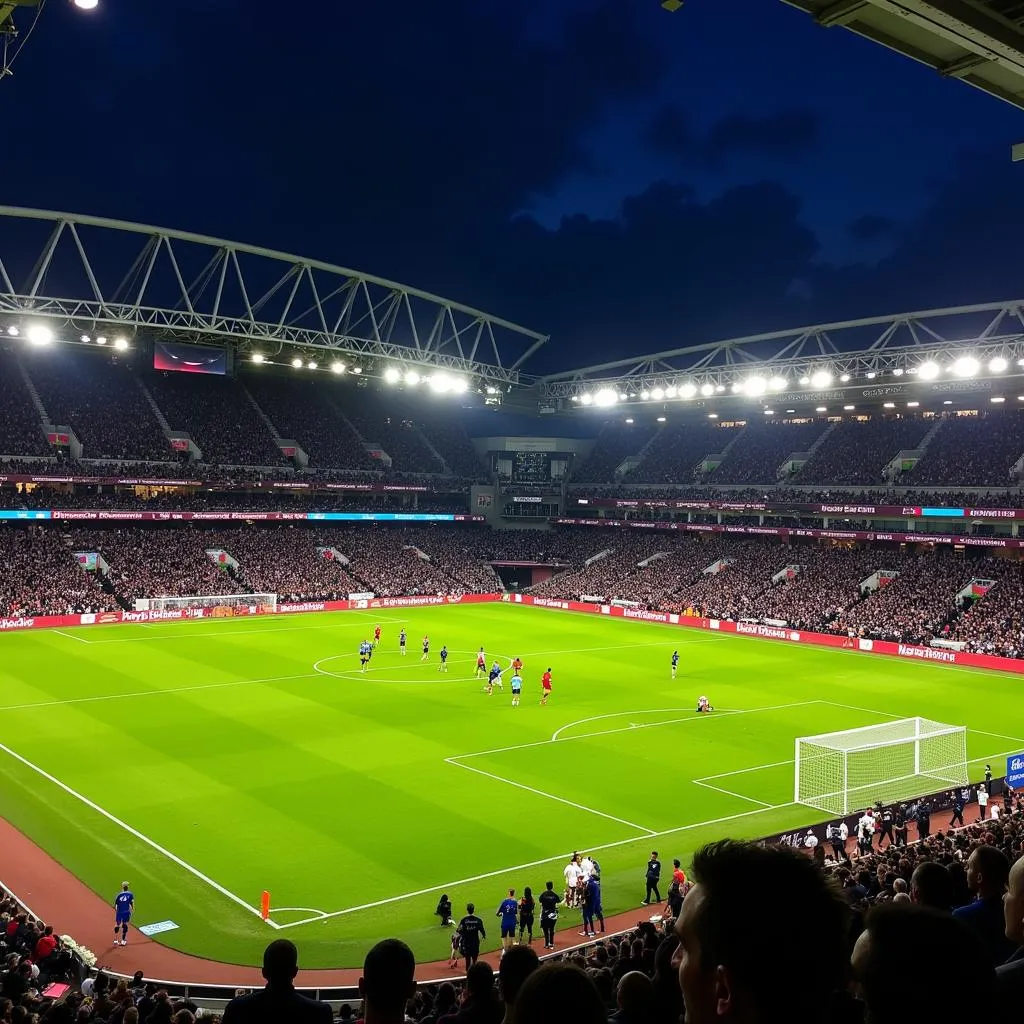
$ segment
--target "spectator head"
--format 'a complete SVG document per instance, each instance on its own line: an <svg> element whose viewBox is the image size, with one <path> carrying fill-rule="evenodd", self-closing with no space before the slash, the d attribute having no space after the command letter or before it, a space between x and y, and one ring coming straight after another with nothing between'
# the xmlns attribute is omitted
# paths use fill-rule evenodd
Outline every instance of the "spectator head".
<svg viewBox="0 0 1024 1024"><path fill-rule="evenodd" d="M285 987L290 986L298 971L298 955L296 946L290 940L280 939L272 942L266 947L263 958L262 974L269 985Z"/></svg>
<svg viewBox="0 0 1024 1024"><path fill-rule="evenodd" d="M838 891L812 861L793 849L760 847L743 841L723 840L703 847L695 856L693 866L694 888L686 895L675 930L681 942L671 961L678 971L687 1024L702 1024L724 1018L734 1021L765 1021L786 1018L817 1018L834 993L845 985L848 970L847 955L848 908ZM788 903L788 919L783 929L770 916L756 912L769 886ZM781 978L800 979L794 986L779 986Z"/></svg>
<svg viewBox="0 0 1024 1024"><path fill-rule="evenodd" d="M893 903L897 905L912 905L912 901L908 893L903 891L899 892L896 892L893 898Z"/></svg>
<svg viewBox="0 0 1024 1024"><path fill-rule="evenodd" d="M598 990L588 975L578 967L562 963L549 963L534 971L523 984L512 1010L511 1024L562 1024L570 1020L575 1024L607 1024L607 1012Z"/></svg>
<svg viewBox="0 0 1024 1024"><path fill-rule="evenodd" d="M895 894L908 894L908 886L906 880L900 877L894 877L891 886Z"/></svg>
<svg viewBox="0 0 1024 1024"><path fill-rule="evenodd" d="M857 941L850 961L866 1008L865 1024L896 1024L906 1019L909 982L912 986L911 1000L915 1017L937 1024L992 1019L996 973L981 939L966 925L947 914L927 907L883 904L872 909L867 918L866 928ZM971 979L971 984L948 984L952 975Z"/></svg>
<svg viewBox="0 0 1024 1024"><path fill-rule="evenodd" d="M944 866L934 861L925 861L915 868L911 877L911 898L914 903L948 913L952 908L955 898L953 880L948 871Z"/></svg>
<svg viewBox="0 0 1024 1024"><path fill-rule="evenodd" d="M637 1020L648 1020L653 1014L655 998L653 982L641 971L632 971L623 975L618 984L616 992L616 1008L629 1018Z"/></svg>
<svg viewBox="0 0 1024 1024"><path fill-rule="evenodd" d="M537 953L530 946L511 946L505 953L500 962L498 975L502 997L507 1007L513 1006L520 990L526 980L540 965Z"/></svg>
<svg viewBox="0 0 1024 1024"><path fill-rule="evenodd" d="M483 961L477 961L468 971L466 977L466 988L470 997L477 1000L483 1000L492 998L494 994L494 974L490 965Z"/></svg>
<svg viewBox="0 0 1024 1024"><path fill-rule="evenodd" d="M1009 886L1004 898L1005 933L1008 939L1024 946L1024 855L1014 863L1009 875Z"/></svg>
<svg viewBox="0 0 1024 1024"><path fill-rule="evenodd" d="M367 953L358 987L365 1004L365 1016L367 1020L404 1020L406 1003L415 993L415 958L410 948L399 939L387 939L379 942Z"/></svg>
<svg viewBox="0 0 1024 1024"><path fill-rule="evenodd" d="M1001 899L1005 892L1010 870L1009 860L1003 852L995 846L981 845L971 853L967 863L967 883L972 894L981 899Z"/></svg>

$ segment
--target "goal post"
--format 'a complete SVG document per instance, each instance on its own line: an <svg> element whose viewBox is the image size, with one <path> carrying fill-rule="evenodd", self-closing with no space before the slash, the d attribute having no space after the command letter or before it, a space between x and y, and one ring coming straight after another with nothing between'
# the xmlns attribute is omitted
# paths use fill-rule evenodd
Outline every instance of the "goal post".
<svg viewBox="0 0 1024 1024"><path fill-rule="evenodd" d="M163 596L137 600L135 604L135 611L161 611L203 609L209 617L229 617L240 614L265 613L276 612L278 607L278 595L270 593L254 593L248 594L179 596Z"/></svg>
<svg viewBox="0 0 1024 1024"><path fill-rule="evenodd" d="M966 738L966 727L946 724L918 717L891 721L877 725L795 739L794 801L834 815L844 815L879 802L892 803L923 795L945 787L968 785Z"/></svg>

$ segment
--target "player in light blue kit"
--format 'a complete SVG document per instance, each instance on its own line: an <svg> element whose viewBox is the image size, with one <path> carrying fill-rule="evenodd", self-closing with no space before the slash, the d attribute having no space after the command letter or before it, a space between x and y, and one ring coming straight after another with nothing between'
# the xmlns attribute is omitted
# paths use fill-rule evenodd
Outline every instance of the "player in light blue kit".
<svg viewBox="0 0 1024 1024"><path fill-rule="evenodd" d="M359 650L359 655L361 667L361 672L365 673L367 670L367 665L370 659L372 652L372 646L369 641L365 640L360 643Z"/></svg>
<svg viewBox="0 0 1024 1024"><path fill-rule="evenodd" d="M122 889L115 898L114 903L115 912L114 945L119 945L118 932L121 933L120 945L127 946L127 933L129 924L134 907L134 894L130 891L129 884L126 880L122 885Z"/></svg>
<svg viewBox="0 0 1024 1024"><path fill-rule="evenodd" d="M522 687L522 677L517 673L512 676L510 681L512 700L512 706L519 706Z"/></svg>

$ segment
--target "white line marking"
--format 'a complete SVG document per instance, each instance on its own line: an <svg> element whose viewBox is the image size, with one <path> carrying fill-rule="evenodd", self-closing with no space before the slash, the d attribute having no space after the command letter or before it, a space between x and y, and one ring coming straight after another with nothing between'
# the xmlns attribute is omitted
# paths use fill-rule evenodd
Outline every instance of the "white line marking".
<svg viewBox="0 0 1024 1024"><path fill-rule="evenodd" d="M252 906L235 894L202 872L136 829L58 779L54 776L4 744L0 743L0 750L36 773L68 794L158 852L250 913L261 918L260 910ZM272 922L268 922L273 927L278 927Z"/></svg>
<svg viewBox="0 0 1024 1024"><path fill-rule="evenodd" d="M327 916L327 912L315 908L303 907L284 907L280 908L272 908L270 912L271 916L275 913L279 914L284 913L299 912L317 915L312 918L304 919L304 921L311 921L320 920Z"/></svg>
<svg viewBox="0 0 1024 1024"><path fill-rule="evenodd" d="M570 857L571 853L567 852L534 861L511 866L477 875L448 882L415 891L328 913L324 917L278 925L282 930L317 921L342 916L391 904L436 892L552 863ZM791 802L764 808L758 808L714 819L689 824L643 836L590 847L590 852L598 852L636 843L653 838L662 838L700 828L713 826L797 805Z"/></svg>
<svg viewBox="0 0 1024 1024"><path fill-rule="evenodd" d="M1017 737L975 729L968 726L968 732L972 732L978 735L1007 740L1017 743L1024 744L1024 739ZM1007 753L1014 753L1018 751L1010 751Z"/></svg>
<svg viewBox="0 0 1024 1024"><path fill-rule="evenodd" d="M25 703L0 707L0 712L99 702L140 697L155 696L165 694L207 690L265 683L279 682L303 679L317 678L316 672L297 675L190 685L186 686L104 695Z"/></svg>
<svg viewBox="0 0 1024 1024"><path fill-rule="evenodd" d="M461 763L455 758L444 758L445 762L463 769L502 783L571 807L622 824L651 836L656 835L656 831L638 824L595 809L501 776L470 766Z"/></svg>
<svg viewBox="0 0 1024 1024"><path fill-rule="evenodd" d="M92 642L85 639L58 629L54 629L52 632L63 637L77 641L84 644L89 644Z"/></svg>
<svg viewBox="0 0 1024 1024"><path fill-rule="evenodd" d="M795 763L794 759L785 760L736 770L728 772L705 776L694 780L696 782L702 782L739 775Z"/></svg>
<svg viewBox="0 0 1024 1024"><path fill-rule="evenodd" d="M774 806L768 802L747 796L733 791L709 784L700 780L694 779L693 783L707 789L726 795L749 802L754 803L766 808Z"/></svg>

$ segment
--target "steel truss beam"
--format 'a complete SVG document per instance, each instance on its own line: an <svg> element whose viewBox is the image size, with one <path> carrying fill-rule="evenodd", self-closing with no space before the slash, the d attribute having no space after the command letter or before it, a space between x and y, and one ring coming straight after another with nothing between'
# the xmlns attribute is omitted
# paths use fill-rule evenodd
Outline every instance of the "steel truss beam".
<svg viewBox="0 0 1024 1024"><path fill-rule="evenodd" d="M606 388L631 397L660 388L712 385L719 394L756 377L786 379L789 390L798 387L800 379L826 372L837 385L844 376L859 383L900 377L913 379L920 364L933 361L943 369L939 379L947 379L950 365L960 356L971 355L981 363L979 377L991 376L985 367L992 358L1006 359L1010 371L1020 373L1018 362L1024 358L1024 299L1010 302L974 305L839 322L725 340L591 366L540 378L541 399L553 400L579 397Z"/></svg>
<svg viewBox="0 0 1024 1024"><path fill-rule="evenodd" d="M55 212L0 206L0 313L23 318L45 318L77 333L146 332L185 341L235 344L241 353L277 354L285 347L326 350L351 359L454 371L500 385L526 384L519 368L548 338L544 335L439 296L339 266L240 243L120 221Z"/></svg>

